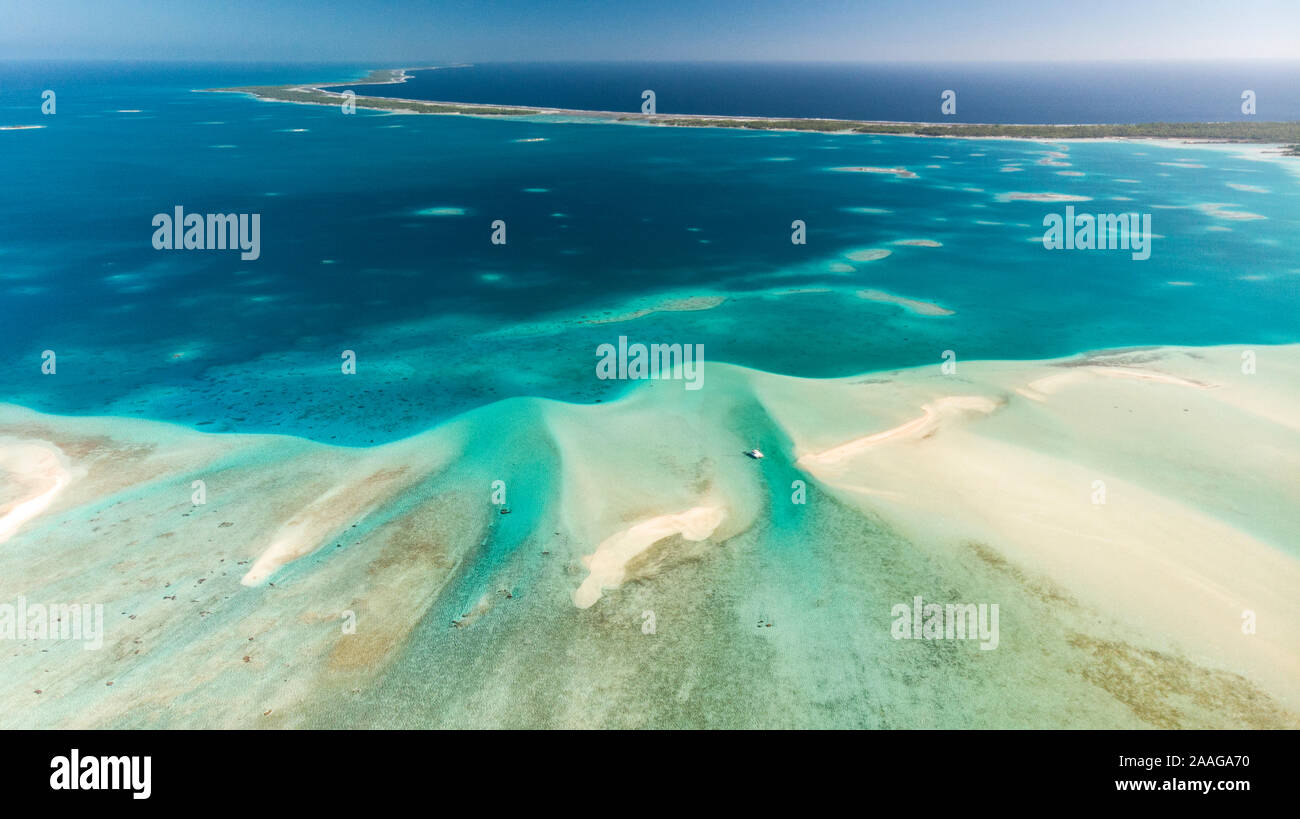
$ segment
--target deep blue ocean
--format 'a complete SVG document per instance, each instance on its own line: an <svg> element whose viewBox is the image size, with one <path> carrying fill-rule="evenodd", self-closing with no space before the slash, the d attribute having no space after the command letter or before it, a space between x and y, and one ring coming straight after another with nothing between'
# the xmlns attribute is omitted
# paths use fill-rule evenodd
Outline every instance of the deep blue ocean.
<svg viewBox="0 0 1300 819"><path fill-rule="evenodd" d="M914 121L1008 123L1125 123L1300 119L1300 62L1039 64L885 64L579 63L497 63L419 71L405 84L366 89L378 95L417 99L628 112L641 111L643 90L655 91L657 113ZM956 114L941 113L941 94L948 89L956 92ZM1242 113L1242 92L1255 91L1256 115Z"/></svg>
<svg viewBox="0 0 1300 819"><path fill-rule="evenodd" d="M595 347L625 334L634 340L705 344L707 359L819 378L935 362L949 348L965 359L1046 357L1122 345L1295 342L1300 339L1300 180L1294 163L1202 148L1131 143L1044 143L647 127L627 124L402 115L267 102L197 88L358 78L371 66L263 66L0 63L0 126L43 126L0 133L0 399L52 412L158 418L209 431L280 432L354 446L402 438L490 401L523 394L573 401L609 400L627 385L593 378ZM590 67L566 85L561 68L530 97L519 66L424 72L399 93L475 101L637 110L642 87L657 88L660 112L935 119L939 88L958 87L961 118L988 121L1232 120L1240 87L1256 87L1261 118L1300 117L1299 86L1276 74L1167 74L1176 93L1125 92L1114 72L1106 94L1058 95L1042 110L1045 77L1001 68L1001 93L927 69L908 70L906 83L852 96L811 74L757 66L749 83L672 70L660 77ZM1155 244L1150 260L1133 262L1128 253L1048 251L1041 244L1043 217L1064 206L1009 197L1018 192L1081 195L1080 210L1151 213ZM151 218L179 205L189 212L260 214L261 257L247 262L231 251L153 249ZM697 294L728 297L723 306L696 312L659 312L620 323L589 323ZM857 289L875 289L941 305L955 313L933 318L854 296ZM862 166L907 169L914 177L835 170ZM356 351L357 375L340 376L342 350ZM478 77L458 95L427 85ZM888 258L860 263L850 253L889 248ZM807 244L791 244L792 221L807 223ZM55 115L40 113L45 88L58 94ZM509 226L505 245L490 242L495 219ZM40 372L45 350L57 352L57 374ZM896 244L918 238L939 248Z"/></svg>

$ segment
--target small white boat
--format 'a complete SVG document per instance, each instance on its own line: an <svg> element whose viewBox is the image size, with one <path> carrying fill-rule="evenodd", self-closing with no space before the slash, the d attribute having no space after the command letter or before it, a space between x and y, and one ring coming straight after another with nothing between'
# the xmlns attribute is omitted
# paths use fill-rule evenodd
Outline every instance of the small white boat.
<svg viewBox="0 0 1300 819"><path fill-rule="evenodd" d="M759 449L755 448L745 452L744 454L751 458L756 460L764 458L764 454Z"/></svg>

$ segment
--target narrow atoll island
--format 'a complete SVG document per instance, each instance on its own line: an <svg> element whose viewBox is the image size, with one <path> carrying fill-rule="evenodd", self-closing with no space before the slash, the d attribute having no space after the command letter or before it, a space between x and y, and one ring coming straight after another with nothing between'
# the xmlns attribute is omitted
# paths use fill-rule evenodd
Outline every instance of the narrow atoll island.
<svg viewBox="0 0 1300 819"><path fill-rule="evenodd" d="M604 119L618 122L673 127L703 127L779 131L811 131L827 133L1048 140L1137 139L1285 144L1284 153L1300 156L1300 122L1207 122L1118 124L1018 124L869 121L815 118L789 118L648 114L510 105L494 105L405 99L398 97L354 96L355 107L372 110L422 114L456 114L491 117L515 117L547 115ZM348 86L397 85L409 79L411 69L374 69L366 77L352 81L207 89L212 91L250 94L262 100L339 106L347 99L342 90ZM897 173L898 169L845 168L839 170ZM1047 164L1056 160L1047 156Z"/></svg>

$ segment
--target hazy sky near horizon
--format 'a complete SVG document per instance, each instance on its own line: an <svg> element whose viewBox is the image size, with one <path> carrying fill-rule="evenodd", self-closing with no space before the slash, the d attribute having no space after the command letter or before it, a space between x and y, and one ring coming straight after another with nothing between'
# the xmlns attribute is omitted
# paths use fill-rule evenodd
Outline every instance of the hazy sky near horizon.
<svg viewBox="0 0 1300 819"><path fill-rule="evenodd" d="M591 60L991 61L1300 59L1300 0L845 0L451 0L322 0L310 3L299 0L38 0L0 0L0 59L124 59L351 62L409 65L449 62Z"/></svg>

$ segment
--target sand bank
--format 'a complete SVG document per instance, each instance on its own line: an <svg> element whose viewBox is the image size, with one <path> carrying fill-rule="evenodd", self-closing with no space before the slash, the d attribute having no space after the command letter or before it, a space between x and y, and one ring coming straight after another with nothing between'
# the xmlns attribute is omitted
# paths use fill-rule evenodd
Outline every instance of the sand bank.
<svg viewBox="0 0 1300 819"><path fill-rule="evenodd" d="M833 380L788 378L715 363L701 392L632 387L619 401L583 406L521 398L490 405L414 438L368 449L336 448L282 436L208 435L154 422L54 417L0 405L0 511L10 536L0 549L0 598L105 603L105 650L89 653L73 641L8 643L0 696L19 705L0 714L4 727L431 725L1007 726L1144 727L1300 727L1300 544L1300 417L1300 346L1124 349L1051 361L960 361L951 375L935 365ZM893 641L885 612L914 596L1000 603L1003 633L997 651ZM952 695L940 713L915 697L916 679ZM491 499L496 480L507 488L509 515ZM194 501L194 481L206 482L206 502ZM768 453L762 462L742 455L754 445ZM647 611L660 628L642 630Z"/></svg>
<svg viewBox="0 0 1300 819"><path fill-rule="evenodd" d="M998 195L998 201L1068 202L1074 202L1091 201L1091 197L1081 195L1054 193L1011 192Z"/></svg>
<svg viewBox="0 0 1300 819"><path fill-rule="evenodd" d="M598 545L596 551L582 560L590 573L574 594L574 604L581 609L590 608L600 597L603 590L618 587L625 578L627 564L657 543L674 535L680 535L686 540L699 542L710 537L726 516L724 508L712 506L699 506L680 513L662 515L636 524L625 530L612 535Z"/></svg>
<svg viewBox="0 0 1300 819"><path fill-rule="evenodd" d="M1267 688L1294 710L1300 703L1300 642L1290 625L1272 633L1243 633L1243 623L1262 617L1279 624L1300 618L1300 603L1286 590L1300 583L1300 556L1285 519L1294 514L1269 505L1300 501L1300 447L1294 410L1282 414L1283 397L1299 382L1300 360L1292 348L1270 348L1269 359L1278 369L1268 380L1242 374L1240 349L1172 351L1016 366L989 362L961 365L960 378L910 371L899 381L862 389L861 400L911 390L922 413L897 425L827 447L816 418L790 419L791 426L819 429L815 439L794 433L797 464L846 501L896 523L915 541L958 548L963 543L990 544L1009 561L1052 580L1083 604L1171 637L1191 657L1237 672ZM1266 484L1269 501L1248 498Z"/></svg>
<svg viewBox="0 0 1300 819"><path fill-rule="evenodd" d="M887 249L864 249L847 252L844 257L857 262L866 262L877 261L888 257L892 255L892 251Z"/></svg>
<svg viewBox="0 0 1300 819"><path fill-rule="evenodd" d="M585 319L580 323L600 324L626 322L658 312L687 312L707 310L721 305L728 299L723 296L695 296L693 297L671 298L649 306L625 311L609 316L592 319Z"/></svg>
<svg viewBox="0 0 1300 819"><path fill-rule="evenodd" d="M839 167L832 169L839 172L845 172L879 174L893 175L899 178L917 178L917 174L905 168L899 167L890 168L880 167L858 166L854 167Z"/></svg>
<svg viewBox="0 0 1300 819"><path fill-rule="evenodd" d="M867 300L898 305L908 311L917 315L928 316L940 316L953 315L954 311L934 303L904 297L873 289L857 290L857 296Z"/></svg>
<svg viewBox="0 0 1300 819"><path fill-rule="evenodd" d="M9 437L0 437L0 544L10 539L26 522L44 513L74 478L74 473L62 451L52 443L37 439L25 440Z"/></svg>

